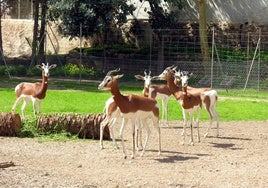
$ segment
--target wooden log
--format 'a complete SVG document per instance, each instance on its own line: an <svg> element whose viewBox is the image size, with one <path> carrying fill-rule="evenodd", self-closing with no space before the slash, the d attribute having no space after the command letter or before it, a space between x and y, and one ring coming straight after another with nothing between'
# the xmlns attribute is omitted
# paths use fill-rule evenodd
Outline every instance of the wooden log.
<svg viewBox="0 0 268 188"><path fill-rule="evenodd" d="M6 168L10 167L15 166L14 162L10 161L11 162L1 162L0 164L0 168Z"/></svg>
<svg viewBox="0 0 268 188"><path fill-rule="evenodd" d="M103 120L104 120L105 116L105 114L101 113L97 114L85 114L87 115L79 114L55 114L41 115L38 120L37 125L37 127L41 129L46 132L57 132L66 131L74 135L78 135L79 138L84 138L99 139L100 135L100 125ZM110 137L109 129L106 125L104 132L103 138L107 140L111 138Z"/></svg>
<svg viewBox="0 0 268 188"><path fill-rule="evenodd" d="M21 128L21 124L22 124L20 115L17 113L9 112L7 113L0 113L0 136L17 136Z"/></svg>

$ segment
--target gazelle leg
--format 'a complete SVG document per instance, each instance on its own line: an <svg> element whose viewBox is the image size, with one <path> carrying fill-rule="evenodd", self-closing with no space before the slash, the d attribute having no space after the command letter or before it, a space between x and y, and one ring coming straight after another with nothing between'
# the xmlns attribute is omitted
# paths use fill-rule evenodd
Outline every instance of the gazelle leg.
<svg viewBox="0 0 268 188"><path fill-rule="evenodd" d="M191 110L190 115L190 128L191 134L190 141L190 145L194 146L192 145L194 145L193 136L193 113Z"/></svg>
<svg viewBox="0 0 268 188"><path fill-rule="evenodd" d="M200 142L200 138L199 125L200 112L201 110L199 107L197 110L197 116L196 120L197 132L198 142Z"/></svg>
<svg viewBox="0 0 268 188"><path fill-rule="evenodd" d="M181 143L183 146L185 144L186 132L187 121L186 112L185 113L184 109L182 109L183 111L183 122L184 120L183 125L183 130L181 134L183 137L183 141Z"/></svg>
<svg viewBox="0 0 268 188"><path fill-rule="evenodd" d="M39 114L40 113L41 105L41 100L37 100L36 103L37 104L36 109L36 113Z"/></svg>
<svg viewBox="0 0 268 188"><path fill-rule="evenodd" d="M163 108L164 117L165 125L168 126L169 126L168 119L168 99L164 99L162 100Z"/></svg>
<svg viewBox="0 0 268 188"><path fill-rule="evenodd" d="M115 139L114 132L113 133L114 128L113 130L116 120L117 122L117 118L113 118L112 122L107 126L109 126L109 130L114 144L114 146L116 149L120 149L119 148Z"/></svg>
<svg viewBox="0 0 268 188"><path fill-rule="evenodd" d="M154 123L155 128L156 127L158 134L158 139L159 147L158 150L159 148L158 155L162 154L161 153L161 132L158 119L156 119Z"/></svg>
<svg viewBox="0 0 268 188"><path fill-rule="evenodd" d="M132 152L131 159L134 159L135 157L135 150L136 152L135 147L135 119L133 120L134 119L131 120L132 126Z"/></svg>
<svg viewBox="0 0 268 188"><path fill-rule="evenodd" d="M126 123L124 118L122 120L122 124L120 130L120 134L122 146L124 158L126 159L127 158L126 151L125 147L123 134L125 126L125 122L126 124L127 122L126 120Z"/></svg>
<svg viewBox="0 0 268 188"><path fill-rule="evenodd" d="M37 113L36 108L37 104L37 100L34 98L32 98L32 101L34 114L35 116Z"/></svg>
<svg viewBox="0 0 268 188"><path fill-rule="evenodd" d="M12 107L12 111L14 111L18 103L21 99L21 97L18 97L15 101L13 106Z"/></svg>
<svg viewBox="0 0 268 188"><path fill-rule="evenodd" d="M214 106L213 110L214 114L213 112L214 116L215 117L216 117L217 124L217 128L216 137L219 137L219 115L216 110Z"/></svg>
<svg viewBox="0 0 268 188"><path fill-rule="evenodd" d="M99 142L100 149L103 149L103 134L105 126L109 123L108 122L106 118L105 120L101 122L100 127L100 144Z"/></svg>
<svg viewBox="0 0 268 188"><path fill-rule="evenodd" d="M135 134L136 138L135 136L136 140L136 150L139 151L143 149L142 142L142 131L143 125L141 120L140 119L136 119L136 126L137 124L136 129L136 136Z"/></svg>
<svg viewBox="0 0 268 188"><path fill-rule="evenodd" d="M141 152L141 156L143 156L145 152L149 137L150 137L150 133L151 133L150 129L148 125L148 122L145 122L145 124L143 124L143 126L146 130L146 137L145 142L142 153Z"/></svg>
<svg viewBox="0 0 268 188"><path fill-rule="evenodd" d="M207 108L209 109L207 110L209 114L210 118L210 123L204 136L204 138L206 138L211 128L213 120L213 113L212 115L213 111L212 113L211 108Z"/></svg>
<svg viewBox="0 0 268 188"><path fill-rule="evenodd" d="M25 109L29 101L27 98L24 98L24 101L21 108L22 116L24 119L25 117L25 112L24 114L25 110Z"/></svg>

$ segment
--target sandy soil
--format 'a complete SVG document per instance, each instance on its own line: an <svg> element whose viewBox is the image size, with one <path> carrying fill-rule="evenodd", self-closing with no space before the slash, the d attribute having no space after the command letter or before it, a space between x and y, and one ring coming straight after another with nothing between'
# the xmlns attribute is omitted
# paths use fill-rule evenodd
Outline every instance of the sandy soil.
<svg viewBox="0 0 268 188"><path fill-rule="evenodd" d="M214 135L216 130L212 128L210 136L193 146L179 144L183 137L180 135L182 122L178 121L170 122L170 127L162 127L162 154L158 157L157 144L157 132L152 128L152 132L145 156L140 157L138 151L137 156L133 161L130 157L123 159L122 150L115 150L111 141L105 141L103 150L99 150L99 142L96 140L85 140L62 142L39 142L38 139L0 137L0 164L7 162L13 162L14 166L0 168L0 187L119 187L268 187L268 121L252 122L229 122L221 123L220 128L220 137L215 139ZM131 154L131 135L128 127L125 133L128 156ZM201 133L204 133L206 125L207 127L209 122L201 122ZM115 133L120 133L117 129Z"/></svg>

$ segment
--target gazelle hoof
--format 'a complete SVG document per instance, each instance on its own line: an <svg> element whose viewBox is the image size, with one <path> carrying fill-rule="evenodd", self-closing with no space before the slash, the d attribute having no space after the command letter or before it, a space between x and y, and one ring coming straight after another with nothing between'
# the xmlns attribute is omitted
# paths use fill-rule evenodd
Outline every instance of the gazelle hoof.
<svg viewBox="0 0 268 188"><path fill-rule="evenodd" d="M142 151L143 149L143 147L141 146L137 147L136 146L136 151Z"/></svg>
<svg viewBox="0 0 268 188"><path fill-rule="evenodd" d="M194 142L192 140L191 142L190 140L189 145L194 146Z"/></svg>

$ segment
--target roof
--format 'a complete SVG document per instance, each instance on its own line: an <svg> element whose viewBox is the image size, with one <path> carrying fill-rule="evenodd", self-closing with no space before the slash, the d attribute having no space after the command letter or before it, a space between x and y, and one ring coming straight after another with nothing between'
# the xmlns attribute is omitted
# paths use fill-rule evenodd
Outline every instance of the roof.
<svg viewBox="0 0 268 188"><path fill-rule="evenodd" d="M246 23L246 22L250 23L255 22L255 23L268 24L268 0L207 0L207 22L216 22L239 23ZM195 0L186 0L186 5L183 10L178 10L178 18L180 22L197 21L199 16L198 11L198 7ZM134 13L134 17L141 19L148 19L148 14L143 9L151 9L147 1L141 3L139 0L132 0L133 5L138 8Z"/></svg>

